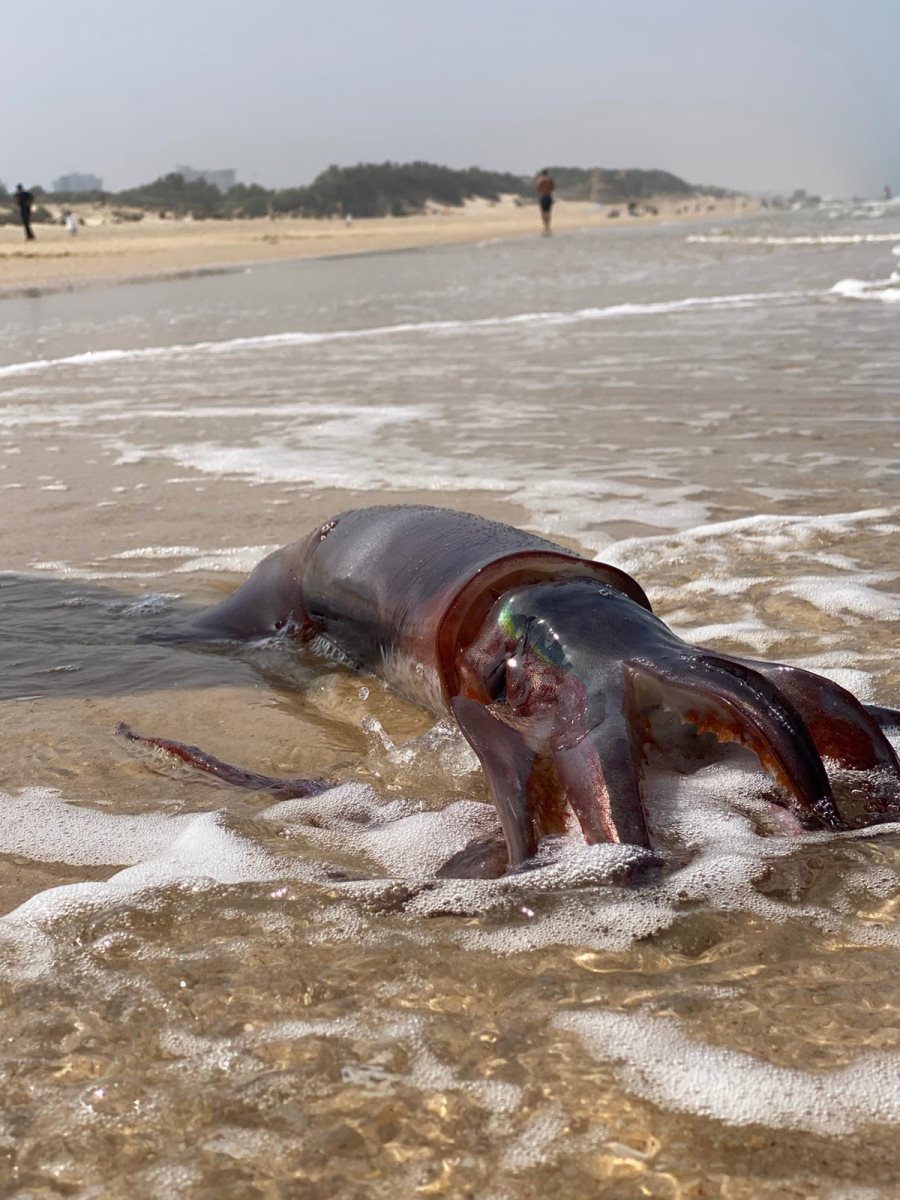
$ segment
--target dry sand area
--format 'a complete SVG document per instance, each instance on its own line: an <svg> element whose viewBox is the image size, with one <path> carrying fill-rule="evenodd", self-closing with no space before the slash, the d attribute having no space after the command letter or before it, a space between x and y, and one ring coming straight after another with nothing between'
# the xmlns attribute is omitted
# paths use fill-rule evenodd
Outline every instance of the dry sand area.
<svg viewBox="0 0 900 1200"><path fill-rule="evenodd" d="M437 245L539 235L540 221L536 205L518 206L510 196L497 203L475 200L458 209L434 207L429 213L412 217L359 219L348 225L339 219L165 220L150 216L138 222L113 223L107 211L78 210L85 223L74 237L60 225L36 225L36 241L26 243L20 226L0 226L0 294L62 289L93 284L172 276L277 260L398 250ZM570 201L557 202L552 225L557 232L586 228L614 228L626 224L692 220L745 215L757 209L756 203L746 198L722 198L657 199L658 216L628 217L622 205L618 219L608 218L609 207Z"/></svg>

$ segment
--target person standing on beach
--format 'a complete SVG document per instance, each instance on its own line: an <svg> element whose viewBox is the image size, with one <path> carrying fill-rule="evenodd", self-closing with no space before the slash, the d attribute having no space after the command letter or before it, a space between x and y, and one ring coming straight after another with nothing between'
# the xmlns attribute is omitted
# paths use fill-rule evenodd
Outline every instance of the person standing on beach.
<svg viewBox="0 0 900 1200"><path fill-rule="evenodd" d="M550 235L551 212L554 200L553 195L555 188L555 183L547 168L543 168L537 176L535 185L541 212L541 217L544 237Z"/></svg>
<svg viewBox="0 0 900 1200"><path fill-rule="evenodd" d="M34 240L35 236L31 227L31 215L33 204L33 195L24 189L21 183L18 183L14 197L15 201L18 206L26 240Z"/></svg>

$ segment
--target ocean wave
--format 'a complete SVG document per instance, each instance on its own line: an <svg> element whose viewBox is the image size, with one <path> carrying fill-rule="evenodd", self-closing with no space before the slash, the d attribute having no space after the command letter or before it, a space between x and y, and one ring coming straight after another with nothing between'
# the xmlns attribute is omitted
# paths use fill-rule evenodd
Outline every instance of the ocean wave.
<svg viewBox="0 0 900 1200"><path fill-rule="evenodd" d="M691 234L686 237L687 243L709 244L763 245L782 246L852 245L870 243L900 243L900 232L894 233L874 233L819 235L778 235L755 236L724 234Z"/></svg>
<svg viewBox="0 0 900 1200"><path fill-rule="evenodd" d="M0 367L0 378L9 378L60 367L105 365L111 363L169 359L199 355L226 354L248 350L264 350L320 344L337 341L437 333L466 333L474 330L513 327L524 325L568 325L592 321L634 316L654 316L694 309L741 307L803 298L811 293L793 290L698 297L640 303L627 303L565 311L541 311L466 320L439 320L317 332L298 331L158 346L109 349L13 363Z"/></svg>
<svg viewBox="0 0 900 1200"><path fill-rule="evenodd" d="M836 282L830 290L832 294L848 299L859 300L876 300L885 303L900 303L900 273L894 272L889 278L876 280L864 280L852 278L847 278Z"/></svg>

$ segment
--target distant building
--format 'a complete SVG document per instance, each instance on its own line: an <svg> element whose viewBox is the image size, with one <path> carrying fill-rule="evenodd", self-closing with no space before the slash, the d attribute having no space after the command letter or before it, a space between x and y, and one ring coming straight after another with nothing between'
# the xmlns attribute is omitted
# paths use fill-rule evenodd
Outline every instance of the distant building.
<svg viewBox="0 0 900 1200"><path fill-rule="evenodd" d="M237 183L237 174L235 169L196 169L186 165L179 165L174 169L188 182L196 182L201 180L214 185L222 192L226 192Z"/></svg>
<svg viewBox="0 0 900 1200"><path fill-rule="evenodd" d="M72 172L63 175L53 181L53 191L57 193L72 192L81 192L100 191L103 187L102 179L93 174Z"/></svg>

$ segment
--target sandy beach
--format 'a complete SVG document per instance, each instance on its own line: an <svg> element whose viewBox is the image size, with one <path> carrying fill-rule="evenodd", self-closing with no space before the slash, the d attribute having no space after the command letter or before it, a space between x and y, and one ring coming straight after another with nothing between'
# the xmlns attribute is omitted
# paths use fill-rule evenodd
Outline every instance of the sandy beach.
<svg viewBox="0 0 900 1200"><path fill-rule="evenodd" d="M238 220L177 220L146 216L143 220L114 222L109 209L78 209L84 223L76 236L69 235L62 224L36 226L36 241L25 244L19 225L0 226L0 295L190 274L268 261L404 250L414 248L539 235L539 217L535 205L517 205L511 196L497 203L473 199L460 209L434 207L426 214L402 218L357 219L349 226L342 221L289 218ZM688 198L659 198L651 202L658 215L628 216L625 207L560 200L554 207L554 230L567 231L706 219L717 216L727 219L757 211L757 202L745 197L722 199L701 196ZM620 212L617 218L609 219L610 209Z"/></svg>

